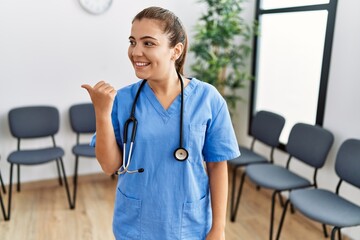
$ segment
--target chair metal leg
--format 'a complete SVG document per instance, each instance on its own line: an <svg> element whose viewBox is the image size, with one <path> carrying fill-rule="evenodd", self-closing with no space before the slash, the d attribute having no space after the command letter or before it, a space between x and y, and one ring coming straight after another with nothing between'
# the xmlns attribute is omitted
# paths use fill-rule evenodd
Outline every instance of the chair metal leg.
<svg viewBox="0 0 360 240"><path fill-rule="evenodd" d="M5 185L2 178L1 171L0 174L0 181L2 190L5 195L6 191Z"/></svg>
<svg viewBox="0 0 360 240"><path fill-rule="evenodd" d="M4 219L5 219L6 221L7 217L4 204L1 191L0 192L0 203ZM1 175L1 171L0 173L0 180L2 191L5 194L6 193L6 189Z"/></svg>
<svg viewBox="0 0 360 240"><path fill-rule="evenodd" d="M21 189L20 188L20 164L17 164L17 190L19 193Z"/></svg>
<svg viewBox="0 0 360 240"><path fill-rule="evenodd" d="M0 203L4 219L5 220L7 220L7 218L4 204L1 191L0 192Z"/></svg>
<svg viewBox="0 0 360 240"><path fill-rule="evenodd" d="M282 231L283 222L284 222L287 210L287 208L290 202L289 198L285 203L281 217L279 224L277 233L276 238L276 240L279 240L280 239L281 229Z"/></svg>
<svg viewBox="0 0 360 240"><path fill-rule="evenodd" d="M64 180L66 191L67 196L70 209L74 209L74 207L71 201L71 198L68 184L66 175L64 165L62 159L63 158L59 158L59 160L61 167L62 173L63 171Z"/></svg>
<svg viewBox="0 0 360 240"><path fill-rule="evenodd" d="M284 207L284 202L280 192L278 192L278 196L281 207Z"/></svg>
<svg viewBox="0 0 360 240"><path fill-rule="evenodd" d="M7 219L4 220L10 220L11 207L12 193L12 182L13 166L15 164L11 163L10 168L10 172L9 187L8 203L8 212Z"/></svg>
<svg viewBox="0 0 360 240"><path fill-rule="evenodd" d="M292 204L290 204L290 209L292 214L296 213L295 212L295 210Z"/></svg>
<svg viewBox="0 0 360 240"><path fill-rule="evenodd" d="M63 183L62 182L61 174L59 165L59 161L57 158L56 162L58 174L58 178L59 184L61 187Z"/></svg>
<svg viewBox="0 0 360 240"><path fill-rule="evenodd" d="M230 217L232 222L236 220L234 218L233 220L234 203L235 199L234 201L235 195L235 188L237 173L238 167L236 166L233 168L232 181L231 197L230 202Z"/></svg>
<svg viewBox="0 0 360 240"><path fill-rule="evenodd" d="M76 156L75 161L75 167L73 181L74 186L73 199L73 207L75 210L76 203L77 187L78 171L78 164L79 156Z"/></svg>
<svg viewBox="0 0 360 240"><path fill-rule="evenodd" d="M335 240L336 231L337 233L338 231L338 236L339 240L341 240L341 230L340 232L341 228L339 227L334 226L331 233L331 240Z"/></svg>
<svg viewBox="0 0 360 240"><path fill-rule="evenodd" d="M326 230L326 226L327 225L323 224L322 225L324 236L326 239L328 237L327 228Z"/></svg>
<svg viewBox="0 0 360 240"><path fill-rule="evenodd" d="M241 178L238 193L236 198L236 202L234 207L231 207L231 221L234 222L235 222L238 209L240 201L240 199L246 174L247 173L243 172ZM233 179L233 192L235 189L234 190L234 185L236 181L236 180ZM232 202L234 199L232 195L232 197Z"/></svg>
<svg viewBox="0 0 360 240"><path fill-rule="evenodd" d="M274 191L272 195L271 212L270 220L270 224L269 239L272 240L273 232L274 219L275 211L275 205L276 195L280 193L278 191Z"/></svg>

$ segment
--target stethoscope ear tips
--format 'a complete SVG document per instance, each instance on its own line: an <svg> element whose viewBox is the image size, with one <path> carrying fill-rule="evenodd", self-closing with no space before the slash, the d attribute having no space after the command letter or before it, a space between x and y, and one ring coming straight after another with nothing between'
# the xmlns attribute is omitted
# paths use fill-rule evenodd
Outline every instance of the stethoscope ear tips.
<svg viewBox="0 0 360 240"><path fill-rule="evenodd" d="M138 170L139 174L140 173L144 172L144 170L145 169L141 168L139 169Z"/></svg>
<svg viewBox="0 0 360 240"><path fill-rule="evenodd" d="M175 150L174 155L175 159L179 161L185 161L188 157L188 153L186 149L182 148L179 148Z"/></svg>

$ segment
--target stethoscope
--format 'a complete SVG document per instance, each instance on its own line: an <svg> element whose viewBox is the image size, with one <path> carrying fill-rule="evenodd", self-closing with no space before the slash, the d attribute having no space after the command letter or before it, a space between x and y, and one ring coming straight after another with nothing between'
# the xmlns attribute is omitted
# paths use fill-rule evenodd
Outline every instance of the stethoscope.
<svg viewBox="0 0 360 240"><path fill-rule="evenodd" d="M140 168L136 170L130 170L129 167L131 160L133 147L136 135L137 126L138 122L135 116L135 110L137 101L139 97L141 91L147 81L145 78L141 83L141 84L135 96L134 101L132 105L130 117L127 120L124 125L123 138L123 163L119 170L115 172L116 175L120 175L126 173L140 173L144 172L144 168ZM184 86L183 80L180 74L177 72L178 77L181 84L181 96L180 119L180 132L179 147L175 150L173 154L175 159L179 161L185 161L188 157L188 152L183 146L183 120L184 92L183 90ZM128 129L131 122L133 125L131 134L129 151L128 156L125 162L126 156L126 149L128 138Z"/></svg>

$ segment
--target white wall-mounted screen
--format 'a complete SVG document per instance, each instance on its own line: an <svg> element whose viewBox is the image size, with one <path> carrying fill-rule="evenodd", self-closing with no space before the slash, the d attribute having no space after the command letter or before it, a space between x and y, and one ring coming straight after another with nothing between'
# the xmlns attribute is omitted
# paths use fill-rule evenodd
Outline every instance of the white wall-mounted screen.
<svg viewBox="0 0 360 240"><path fill-rule="evenodd" d="M258 52L256 65L256 83L254 91L256 96L253 100L254 112L261 110L269 110L283 115L286 119L286 123L280 138L280 142L286 144L290 130L295 123L300 122L315 124L317 111L323 57L328 13L327 10L295 12L286 13L266 14L260 16L260 26L257 45L258 45Z"/></svg>

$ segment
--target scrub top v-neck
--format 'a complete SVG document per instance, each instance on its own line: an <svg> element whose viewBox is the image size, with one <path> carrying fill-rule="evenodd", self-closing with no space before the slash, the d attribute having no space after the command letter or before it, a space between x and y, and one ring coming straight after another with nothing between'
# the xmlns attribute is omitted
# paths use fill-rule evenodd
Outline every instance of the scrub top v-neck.
<svg viewBox="0 0 360 240"><path fill-rule="evenodd" d="M126 173L119 176L114 210L113 229L116 239L126 240L131 239L141 240L154 239L204 239L211 226L211 212L208 176L204 167L204 161L213 162L228 160L239 156L238 146L226 104L224 100L213 86L193 78L184 90L183 141L184 148L188 149L189 155L187 161L176 161L173 154L175 149L179 147L180 110L181 102L181 94L177 96L168 109L164 109L147 83L141 91L136 105L135 116L138 122L137 133L133 148L132 158L129 169L136 169L143 168L145 172L130 174ZM141 82L140 81L118 91L114 101L112 116L115 136L119 146L123 143L122 135L125 122L129 116L134 98Z"/></svg>

